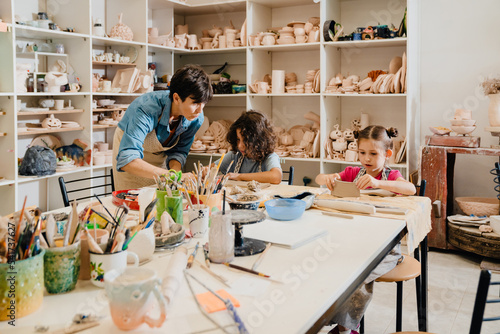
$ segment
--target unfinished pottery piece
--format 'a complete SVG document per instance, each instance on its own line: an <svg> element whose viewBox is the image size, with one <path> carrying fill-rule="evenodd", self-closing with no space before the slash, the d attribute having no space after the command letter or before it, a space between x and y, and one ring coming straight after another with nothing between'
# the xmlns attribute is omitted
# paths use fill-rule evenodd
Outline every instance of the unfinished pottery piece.
<svg viewBox="0 0 500 334"><path fill-rule="evenodd" d="M122 21L123 13L120 13L118 17L119 19L119 23L114 26L111 30L109 37L123 40L132 41L133 39L133 33L131 29L126 25L122 23Z"/></svg>
<svg viewBox="0 0 500 334"><path fill-rule="evenodd" d="M42 121L42 127L45 128L51 129L52 128L60 128L62 125L61 121L53 116L55 115L51 113L50 117L46 118Z"/></svg>

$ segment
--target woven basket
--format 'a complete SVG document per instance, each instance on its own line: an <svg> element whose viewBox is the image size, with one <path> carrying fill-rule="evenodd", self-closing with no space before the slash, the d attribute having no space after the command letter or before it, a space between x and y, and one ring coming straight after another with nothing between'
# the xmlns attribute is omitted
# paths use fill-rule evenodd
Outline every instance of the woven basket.
<svg viewBox="0 0 500 334"><path fill-rule="evenodd" d="M466 215L487 216L494 215L498 215L500 207L499 204L499 200L496 198L470 197L457 197L455 198L460 208Z"/></svg>

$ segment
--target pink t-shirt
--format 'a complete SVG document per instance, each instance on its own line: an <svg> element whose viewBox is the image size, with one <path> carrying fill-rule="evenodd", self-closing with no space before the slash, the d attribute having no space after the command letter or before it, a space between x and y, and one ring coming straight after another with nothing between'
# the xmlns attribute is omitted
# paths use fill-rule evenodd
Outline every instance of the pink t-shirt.
<svg viewBox="0 0 500 334"><path fill-rule="evenodd" d="M361 168L362 167L351 167L349 166L343 171L339 173L340 176L342 181L351 182L353 182L359 172ZM390 170L388 177L388 180L391 181L397 180L400 177L402 177L401 173L397 170ZM379 181L382 177L382 172L375 178Z"/></svg>

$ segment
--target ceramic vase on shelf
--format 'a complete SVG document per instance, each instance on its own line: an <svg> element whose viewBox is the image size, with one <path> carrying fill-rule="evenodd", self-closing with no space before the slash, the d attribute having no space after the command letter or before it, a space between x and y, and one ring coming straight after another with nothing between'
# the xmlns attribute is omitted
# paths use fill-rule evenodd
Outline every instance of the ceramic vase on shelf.
<svg viewBox="0 0 500 334"><path fill-rule="evenodd" d="M489 106L488 109L488 114L489 122L491 127L500 127L500 94L490 94L488 96L490 100Z"/></svg>

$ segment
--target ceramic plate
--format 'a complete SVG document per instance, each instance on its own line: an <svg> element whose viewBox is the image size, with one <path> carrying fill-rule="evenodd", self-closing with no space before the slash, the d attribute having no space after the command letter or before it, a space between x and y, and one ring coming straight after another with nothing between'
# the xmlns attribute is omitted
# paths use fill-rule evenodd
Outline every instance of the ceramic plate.
<svg viewBox="0 0 500 334"><path fill-rule="evenodd" d="M124 54L125 57L129 57L130 59L129 63L133 63L136 61L138 54L138 52L136 48L132 46L130 46L125 49Z"/></svg>
<svg viewBox="0 0 500 334"><path fill-rule="evenodd" d="M397 72L395 75L393 82L394 93L397 93L395 94L401 93L401 84L402 66Z"/></svg>
<svg viewBox="0 0 500 334"><path fill-rule="evenodd" d="M403 53L402 62L402 66L401 85L401 92L404 93L406 92L406 80L407 62L406 53Z"/></svg>
<svg viewBox="0 0 500 334"><path fill-rule="evenodd" d="M287 26L292 27L293 27L294 24L304 24L305 26L306 22L300 21L293 21L289 23L288 22Z"/></svg>
<svg viewBox="0 0 500 334"><path fill-rule="evenodd" d="M200 138L204 135L206 131L209 127L210 126L208 117L205 114L204 119L204 120L201 126L198 130L195 135L195 138Z"/></svg>
<svg viewBox="0 0 500 334"><path fill-rule="evenodd" d="M34 146L39 146L48 147L52 149L54 149L58 148L62 146L60 140L56 137L52 135L42 135L33 139L29 146L31 147Z"/></svg>
<svg viewBox="0 0 500 334"><path fill-rule="evenodd" d="M320 153L319 146L320 148L320 131L318 130L315 137L313 144L312 152L313 154L313 158L319 157Z"/></svg>

